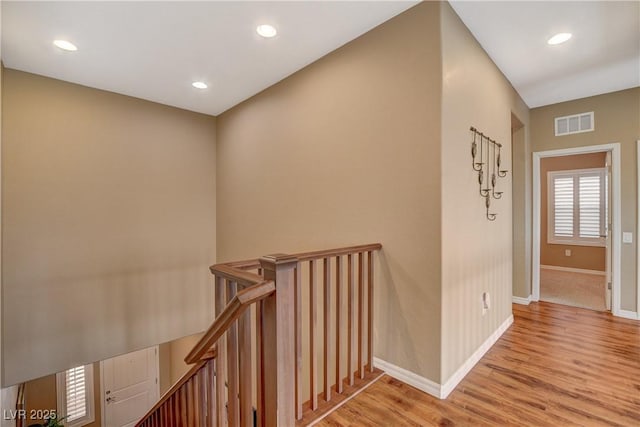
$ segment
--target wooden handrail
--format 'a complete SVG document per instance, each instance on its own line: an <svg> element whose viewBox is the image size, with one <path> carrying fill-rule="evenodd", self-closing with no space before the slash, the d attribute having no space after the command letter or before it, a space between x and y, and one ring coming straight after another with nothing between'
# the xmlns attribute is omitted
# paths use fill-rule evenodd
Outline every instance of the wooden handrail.
<svg viewBox="0 0 640 427"><path fill-rule="evenodd" d="M275 292L275 285L273 281L265 281L246 288L238 292L235 296L226 306L223 312L217 318L190 352L184 360L188 364L192 364L198 362L203 356L222 336L233 323L238 320L247 308L255 302L265 298ZM219 274L219 270L215 268L215 275Z"/></svg>
<svg viewBox="0 0 640 427"><path fill-rule="evenodd" d="M270 255L257 259L216 264L208 268L215 277L215 320L184 360L191 368L162 397L137 425L137 427L163 427L169 425L227 425L234 427L253 425L255 415L260 426L291 426L319 416L354 390L366 384L363 380L373 378L373 253L381 249L380 243L290 254ZM309 413L303 415L302 374L302 269L309 273L309 341L311 356ZM316 345L324 341L322 359L317 361ZM322 310L324 321L320 328L317 319L317 310ZM319 379L323 379L322 402L318 399ZM342 296L346 296L346 317L343 321ZM343 372L340 362L346 362L347 372ZM341 344L346 332L346 350ZM348 262L346 272L342 267L344 259ZM335 377L329 375L335 364ZM253 408L255 391L257 410ZM332 304L334 291L336 304ZM251 311L255 306L255 319ZM335 317L335 327L330 320ZM335 277L331 266L335 265Z"/></svg>
<svg viewBox="0 0 640 427"><path fill-rule="evenodd" d="M334 249L324 250L302 253L294 254L293 256L297 257L300 262L305 261L315 260L338 256L365 252L378 250L382 248L381 243L376 243L372 244L360 245Z"/></svg>
<svg viewBox="0 0 640 427"><path fill-rule="evenodd" d="M254 286L263 282L263 278L257 274L236 268L227 264L216 264L209 268L212 274L219 277L222 277L228 280L235 282L244 287Z"/></svg>
<svg viewBox="0 0 640 427"><path fill-rule="evenodd" d="M378 250L382 248L381 243L375 243L371 244L359 245L318 251L304 252L290 255L297 258L300 262L312 260L316 260L331 257ZM252 276L248 272L246 276L242 273L247 270L251 270L260 268L260 263L259 259L252 259L248 260L239 261L217 264L210 267L210 271L214 274L229 278L233 277L247 277L247 281L251 280ZM238 283L242 283L240 280Z"/></svg>

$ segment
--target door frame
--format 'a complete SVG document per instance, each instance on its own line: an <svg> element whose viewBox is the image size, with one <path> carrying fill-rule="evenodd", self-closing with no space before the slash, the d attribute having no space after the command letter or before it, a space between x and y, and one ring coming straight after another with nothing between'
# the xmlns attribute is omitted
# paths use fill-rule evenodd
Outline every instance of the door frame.
<svg viewBox="0 0 640 427"><path fill-rule="evenodd" d="M611 151L612 171L612 225L611 229L613 258L612 263L612 315L621 316L620 302L621 270L621 175L620 168L621 154L620 142L607 144L533 152L533 191L532 216L533 220L532 229L532 301L540 301L540 225L541 217L540 209L541 203L541 188L540 163L542 158Z"/></svg>
<svg viewBox="0 0 640 427"><path fill-rule="evenodd" d="M640 321L640 246L638 243L638 233L640 230L640 138L637 142L637 174L638 178L637 183L637 209L636 236L636 246L637 262L636 266L637 276L637 288L636 292L637 296L636 309L636 318Z"/></svg>
<svg viewBox="0 0 640 427"><path fill-rule="evenodd" d="M105 386L104 375L104 359L100 363L100 400L101 422L101 426L106 426L106 413L104 403L106 399L104 384ZM157 380L156 385L158 399L160 396L160 375L159 346L158 345L138 350L134 350L133 352L144 350L154 349L156 365L156 376Z"/></svg>

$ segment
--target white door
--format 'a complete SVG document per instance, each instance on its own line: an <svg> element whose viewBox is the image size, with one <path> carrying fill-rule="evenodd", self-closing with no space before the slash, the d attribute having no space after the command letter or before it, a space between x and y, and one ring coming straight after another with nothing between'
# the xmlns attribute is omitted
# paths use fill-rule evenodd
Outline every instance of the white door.
<svg viewBox="0 0 640 427"><path fill-rule="evenodd" d="M612 216L611 187L611 153L610 151L606 153L606 167L607 171L606 176L605 190L606 198L605 202L607 206L606 210L607 214L605 220L605 231L606 253L606 273L605 296L606 309L610 311L611 309L612 287L612 255L611 220Z"/></svg>
<svg viewBox="0 0 640 427"><path fill-rule="evenodd" d="M101 365L102 371L102 380L104 420L105 427L133 427L159 399L158 368L158 361L157 346L149 349L142 350L103 361Z"/></svg>

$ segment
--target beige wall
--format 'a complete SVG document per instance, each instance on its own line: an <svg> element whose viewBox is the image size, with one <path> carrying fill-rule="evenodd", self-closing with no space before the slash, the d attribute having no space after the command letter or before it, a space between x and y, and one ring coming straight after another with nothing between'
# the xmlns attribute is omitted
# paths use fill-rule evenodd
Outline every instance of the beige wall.
<svg viewBox="0 0 640 427"><path fill-rule="evenodd" d="M636 292L637 288L636 271L636 244L637 240L636 225L637 192L636 181L636 142L640 137L640 87L622 91L531 109L531 148L533 152L557 149L605 144L616 142L621 144L621 202L622 230L635 233L633 244L623 244L621 254L622 273L621 278L621 309L636 311ZM562 116L591 111L595 113L595 131L558 137L554 137L554 117Z"/></svg>
<svg viewBox="0 0 640 427"><path fill-rule="evenodd" d="M217 209L219 261L254 257L276 252L293 252L380 241L385 248L376 258L375 355L433 380L439 380L440 306L440 121L441 78L438 3L425 2L389 21L218 117Z"/></svg>
<svg viewBox="0 0 640 427"><path fill-rule="evenodd" d="M212 282L207 268L215 259L215 118L136 99L7 69L4 75L2 145L3 284L3 331L4 385L8 385L164 342L203 330L211 321Z"/></svg>
<svg viewBox="0 0 640 427"><path fill-rule="evenodd" d="M498 213L495 222L487 221L484 198L480 196L476 172L471 167L471 134L469 129L472 125L503 145L502 159L511 159L511 117L512 113L527 127L529 122L528 108L448 4L444 2L441 11L443 79L442 118L442 317L442 343L441 382L445 383L454 373L511 314L512 284L512 165L503 163L503 167L510 170L506 178L499 179L498 190L504 192L501 199L492 201L490 212ZM491 307L486 314L482 314L482 292L489 292L491 299Z"/></svg>
<svg viewBox="0 0 640 427"><path fill-rule="evenodd" d="M171 385L177 382L189 369L192 365L187 365L184 361L184 359L193 348L201 337L202 333L189 336L173 341L170 344L170 358L171 356L170 371Z"/></svg>
<svg viewBox="0 0 640 427"><path fill-rule="evenodd" d="M541 197L540 216L540 259L541 265L546 265L593 270L606 271L606 249L602 247L556 244L548 243L548 172L553 171L606 167L606 152L569 156L542 158L540 164ZM565 249L571 249L571 256L565 256Z"/></svg>
<svg viewBox="0 0 640 427"><path fill-rule="evenodd" d="M25 393L25 398L27 414L36 413L40 411L58 411L57 404L57 386L56 375L54 374L26 382ZM94 400L94 411L95 421L85 426L88 427L101 427L102 424L101 419L102 415L101 410L100 371L100 363L93 363L93 370ZM27 418L27 425L38 423L43 423L44 419L34 418Z"/></svg>

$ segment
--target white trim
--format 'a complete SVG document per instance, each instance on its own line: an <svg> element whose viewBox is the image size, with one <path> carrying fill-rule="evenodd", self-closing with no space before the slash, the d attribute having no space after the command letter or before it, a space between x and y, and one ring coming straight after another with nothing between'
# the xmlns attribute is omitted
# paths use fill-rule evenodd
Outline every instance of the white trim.
<svg viewBox="0 0 640 427"><path fill-rule="evenodd" d="M559 266L545 265L541 265L540 268L542 269L559 271L572 272L578 273L595 275L606 276L606 271L593 270L576 268L567 267Z"/></svg>
<svg viewBox="0 0 640 427"><path fill-rule="evenodd" d="M640 252L638 244L636 243L637 262L636 266L637 276L637 286L636 295L637 293L636 311L640 320ZM637 198L637 216L636 240L637 242L638 230L640 230L640 184L639 184L637 190L638 191ZM637 161L638 184L640 181L640 140L637 140Z"/></svg>
<svg viewBox="0 0 640 427"><path fill-rule="evenodd" d="M437 398L442 399L441 392L441 385L426 378L400 367L399 367L381 359L374 357L374 366L384 371L388 375L414 387Z"/></svg>
<svg viewBox="0 0 640 427"><path fill-rule="evenodd" d="M512 296L512 302L516 304L527 305L528 305L531 303L532 297L530 294L529 296L525 298L516 296Z"/></svg>
<svg viewBox="0 0 640 427"><path fill-rule="evenodd" d="M447 397L485 354L512 324L514 320L513 314L511 314L485 341L458 369L445 383L442 387L440 393L443 399Z"/></svg>
<svg viewBox="0 0 640 427"><path fill-rule="evenodd" d="M640 320L640 315L637 313L633 311L625 310L619 310L619 312L618 316L626 319L635 320Z"/></svg>
<svg viewBox="0 0 640 427"><path fill-rule="evenodd" d="M339 404L331 408L331 410L327 412L307 425L307 427L311 427L315 425L325 418L330 415L336 411L342 406L357 396L383 377L386 374L383 372L378 375L377 377L367 384L362 388L356 391L356 392L340 402Z"/></svg>
<svg viewBox="0 0 640 427"><path fill-rule="evenodd" d="M406 383L422 391L440 399L446 399L458 384L511 325L515 319L511 314L458 369L443 386L433 381L400 367L378 358L374 358L374 366L384 371L388 375Z"/></svg>
<svg viewBox="0 0 640 427"><path fill-rule="evenodd" d="M620 317L621 257L621 167L620 143L607 144L572 148L545 151L533 153L533 193L532 256L532 301L540 301L540 209L541 204L540 177L540 162L542 158L599 152L611 151L612 157L612 235L612 249L613 253L612 272L612 292L613 296L612 309L612 314Z"/></svg>

